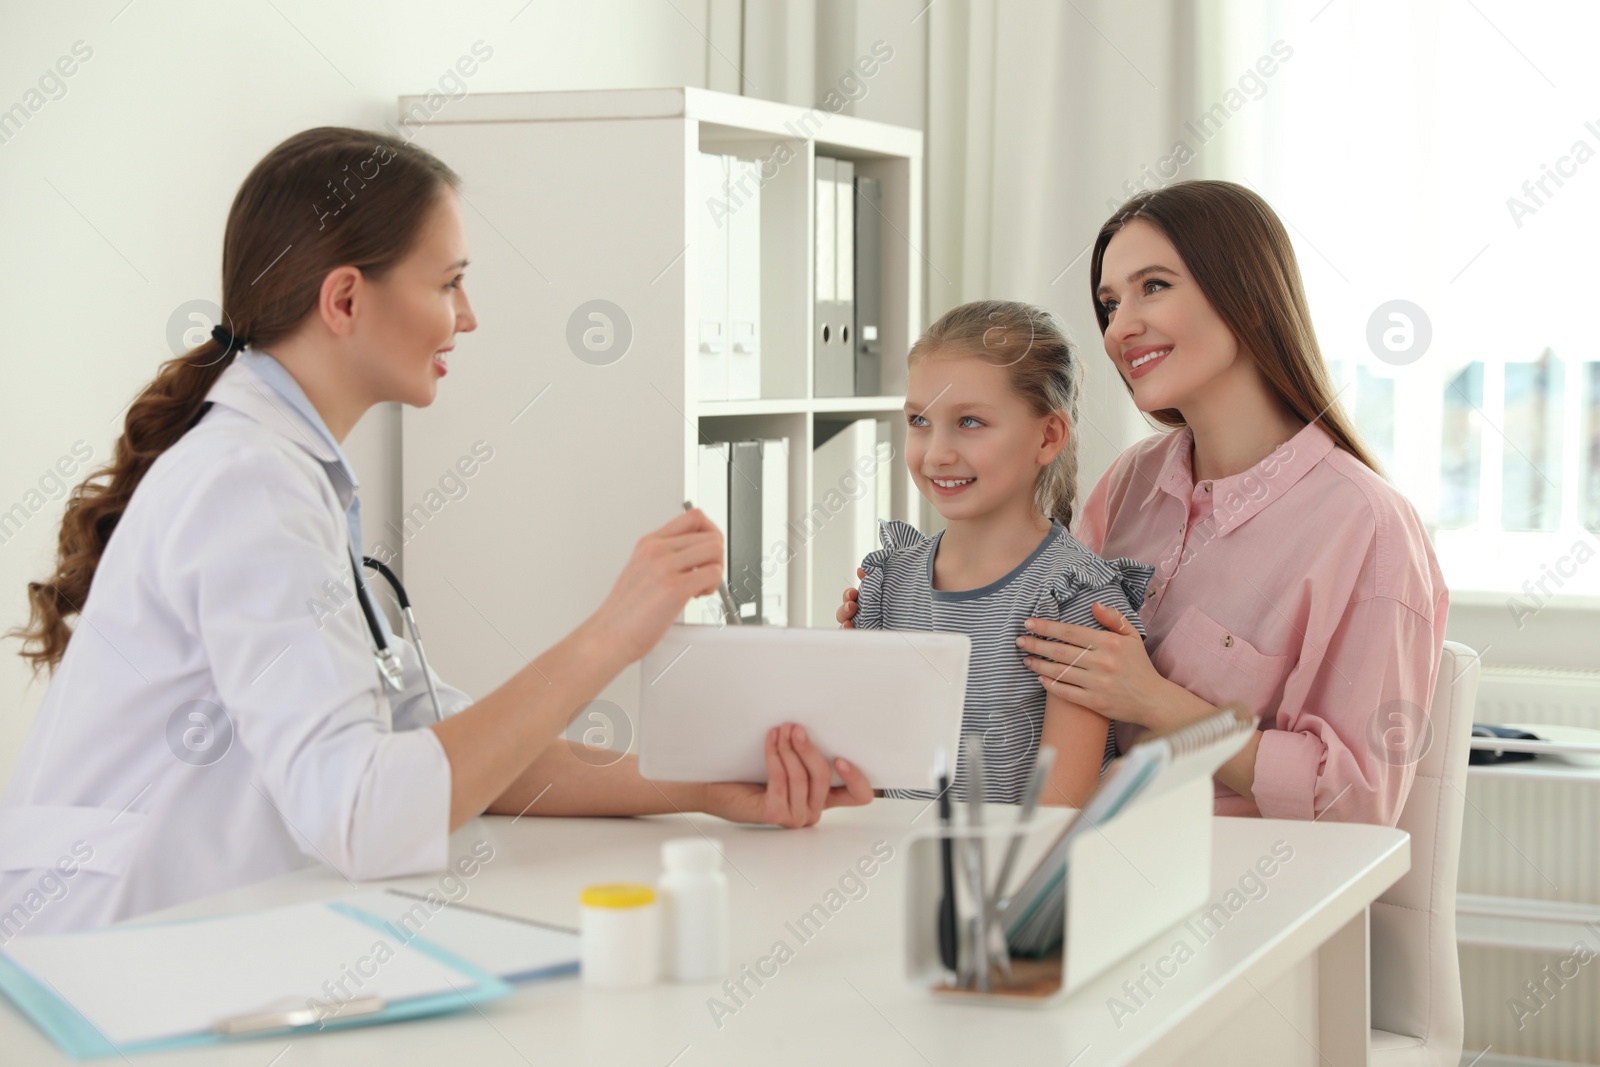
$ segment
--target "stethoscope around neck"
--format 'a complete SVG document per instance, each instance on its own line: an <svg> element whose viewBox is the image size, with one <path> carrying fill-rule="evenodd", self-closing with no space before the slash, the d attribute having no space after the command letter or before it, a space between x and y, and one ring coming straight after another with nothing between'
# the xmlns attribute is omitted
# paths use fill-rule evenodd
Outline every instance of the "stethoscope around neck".
<svg viewBox="0 0 1600 1067"><path fill-rule="evenodd" d="M403 666L397 652L390 647L355 560L353 550L347 549L355 582L356 593L375 646L374 656L380 675L392 690L400 693L404 688ZM426 659L420 634L410 602L403 585L395 574L384 564L371 557L363 556L362 561L383 576L393 589L416 651L429 694L436 722L442 722L442 710ZM205 401L185 432L197 425L213 405L213 401Z"/></svg>
<svg viewBox="0 0 1600 1067"><path fill-rule="evenodd" d="M355 576L357 596L375 645L374 655L380 674L392 690L399 692L404 689L403 668L398 654L389 645L351 551L349 555ZM377 571L392 587L409 631L412 643L417 653L423 676L427 686L436 722L442 722L442 713L436 690L426 660L421 637L410 602L403 585L395 574L384 564L369 556L363 556L361 562Z"/></svg>

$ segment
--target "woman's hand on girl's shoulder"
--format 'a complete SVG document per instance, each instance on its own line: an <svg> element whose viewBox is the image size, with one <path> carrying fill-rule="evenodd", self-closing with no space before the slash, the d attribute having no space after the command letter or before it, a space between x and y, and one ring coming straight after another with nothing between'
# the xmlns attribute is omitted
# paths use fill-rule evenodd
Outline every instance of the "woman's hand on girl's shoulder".
<svg viewBox="0 0 1600 1067"><path fill-rule="evenodd" d="M858 590L854 587L847 587L843 594L843 602L836 612L836 618L842 628L856 628L853 620L858 608ZM858 579L864 579L864 570L858 566L857 571Z"/></svg>
<svg viewBox="0 0 1600 1067"><path fill-rule="evenodd" d="M811 743L802 726L785 724L769 730L766 741L767 784L737 783L718 783L707 785L705 812L733 821L799 828L814 825L827 807L864 805L873 799L873 790L859 769L843 759L835 759L831 767ZM833 788L830 783L836 769L844 784Z"/></svg>

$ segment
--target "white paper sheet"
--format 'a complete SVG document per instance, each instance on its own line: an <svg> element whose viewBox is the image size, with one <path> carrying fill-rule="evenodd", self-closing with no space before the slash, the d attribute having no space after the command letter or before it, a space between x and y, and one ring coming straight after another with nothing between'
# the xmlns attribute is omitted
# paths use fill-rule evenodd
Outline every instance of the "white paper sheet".
<svg viewBox="0 0 1600 1067"><path fill-rule="evenodd" d="M406 936L418 935L440 947L461 956L494 975L511 982L529 980L571 970L580 960L580 941L577 932L476 910L464 905L433 906L445 898L436 895L431 902L392 891L372 891L344 898L351 904L396 924Z"/></svg>

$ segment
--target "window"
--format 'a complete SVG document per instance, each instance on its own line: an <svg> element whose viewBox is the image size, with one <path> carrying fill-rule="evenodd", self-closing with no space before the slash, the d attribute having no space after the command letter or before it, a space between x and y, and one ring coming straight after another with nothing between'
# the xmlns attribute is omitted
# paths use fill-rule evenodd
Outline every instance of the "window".
<svg viewBox="0 0 1600 1067"><path fill-rule="evenodd" d="M1199 73L1201 97L1221 93L1279 40L1293 52L1196 152L1198 166L1183 174L1236 180L1261 192L1285 220L1296 247L1318 334L1344 404L1392 480L1417 507L1430 530L1451 590L1535 597L1600 595L1600 259L1591 251L1600 220L1600 75L1584 51L1600 34L1600 5L1567 5L1557 18L1529 19L1525 10L1504 0L1396 4L1382 0L1310 0L1304 4L1234 3L1214 6L1224 45Z"/></svg>

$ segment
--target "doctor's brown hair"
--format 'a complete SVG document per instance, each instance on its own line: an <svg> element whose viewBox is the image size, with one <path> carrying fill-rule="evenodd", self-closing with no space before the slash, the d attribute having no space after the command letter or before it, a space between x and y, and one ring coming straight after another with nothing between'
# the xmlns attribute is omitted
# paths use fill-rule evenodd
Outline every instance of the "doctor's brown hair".
<svg viewBox="0 0 1600 1067"><path fill-rule="evenodd" d="M233 200L226 225L222 255L222 323L235 337L263 349L290 336L316 312L323 281L333 268L350 265L377 281L404 259L415 243L429 211L446 189L459 188L459 176L425 149L393 136L351 128L321 127L295 134L274 148L250 171ZM82 611L100 558L138 485L155 460L195 423L207 393L233 359L214 339L166 362L130 406L110 463L89 475L69 496L59 536L56 572L45 581L29 582L30 621L5 635L24 639L23 657L31 661L35 678L42 669L56 670L72 635L66 619Z"/></svg>
<svg viewBox="0 0 1600 1067"><path fill-rule="evenodd" d="M1242 186L1226 181L1193 180L1138 194L1129 200L1104 223L1094 243L1090 269L1090 294L1101 333L1108 329L1109 317L1099 298L1104 253L1115 234L1133 221L1147 221L1167 236L1203 294L1234 335L1243 353L1252 358L1273 394L1303 422L1319 421L1336 444L1382 477L1382 468L1361 442L1330 381L1314 330L1294 251L1281 220L1261 196ZM1162 409L1147 414L1159 424L1175 429L1186 424L1178 409ZM1132 385L1119 373L1131 397Z"/></svg>

